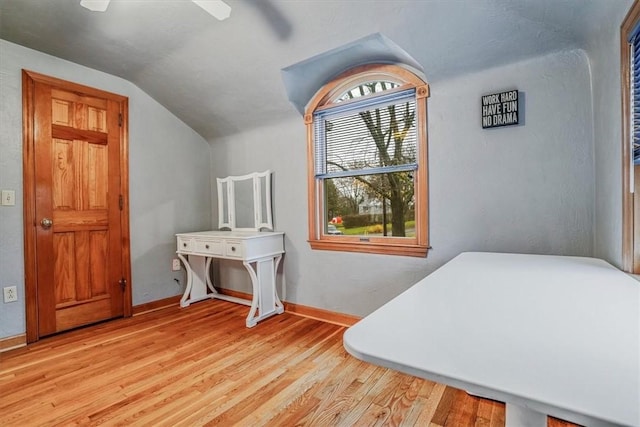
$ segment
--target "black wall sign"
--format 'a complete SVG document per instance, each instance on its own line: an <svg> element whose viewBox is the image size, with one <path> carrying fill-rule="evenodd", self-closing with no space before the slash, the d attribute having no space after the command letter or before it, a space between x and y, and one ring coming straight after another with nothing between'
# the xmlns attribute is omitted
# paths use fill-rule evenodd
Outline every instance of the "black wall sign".
<svg viewBox="0 0 640 427"><path fill-rule="evenodd" d="M482 111L482 128L489 128L513 125L519 124L518 101L518 90L511 90L509 91L493 94L484 95L481 97Z"/></svg>

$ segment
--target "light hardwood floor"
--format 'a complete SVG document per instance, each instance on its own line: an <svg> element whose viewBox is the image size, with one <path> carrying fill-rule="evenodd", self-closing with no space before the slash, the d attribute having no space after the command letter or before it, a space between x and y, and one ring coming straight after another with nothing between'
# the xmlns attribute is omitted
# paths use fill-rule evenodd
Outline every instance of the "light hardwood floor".
<svg viewBox="0 0 640 427"><path fill-rule="evenodd" d="M504 426L504 404L473 397L462 391L364 363L348 355L342 347L342 327L286 313L264 321L250 330L244 327L248 307L212 300L195 304L186 309L171 307L131 318L112 321L44 339L32 345L0 354L0 426L94 425L191 426L211 425L222 426L364 426L377 425L458 427L463 426ZM549 426L559 427L573 425L550 419Z"/></svg>

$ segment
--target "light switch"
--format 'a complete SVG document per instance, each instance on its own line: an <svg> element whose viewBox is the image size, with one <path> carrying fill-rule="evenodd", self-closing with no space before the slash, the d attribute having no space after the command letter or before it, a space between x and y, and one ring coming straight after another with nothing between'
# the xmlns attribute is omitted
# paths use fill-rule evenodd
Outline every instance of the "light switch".
<svg viewBox="0 0 640 427"><path fill-rule="evenodd" d="M2 190L1 193L1 205L4 206L14 206L15 204L15 191L13 190Z"/></svg>

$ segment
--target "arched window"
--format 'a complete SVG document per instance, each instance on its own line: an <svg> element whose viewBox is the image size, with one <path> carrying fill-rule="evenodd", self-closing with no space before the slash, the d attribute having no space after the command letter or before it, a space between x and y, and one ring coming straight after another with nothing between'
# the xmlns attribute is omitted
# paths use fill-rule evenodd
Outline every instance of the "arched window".
<svg viewBox="0 0 640 427"><path fill-rule="evenodd" d="M428 245L427 141L426 102L429 93L428 84L407 69L394 65L366 65L349 70L323 86L309 103L305 115L307 129L308 151L309 237L312 249L318 249L414 256L426 256Z"/></svg>

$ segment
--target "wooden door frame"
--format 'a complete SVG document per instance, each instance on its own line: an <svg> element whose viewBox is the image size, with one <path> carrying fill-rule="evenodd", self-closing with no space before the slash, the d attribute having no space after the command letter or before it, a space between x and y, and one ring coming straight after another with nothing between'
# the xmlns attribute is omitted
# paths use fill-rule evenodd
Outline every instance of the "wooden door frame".
<svg viewBox="0 0 640 427"><path fill-rule="evenodd" d="M121 228L122 254L121 258L123 275L127 284L123 297L124 316L129 318L132 314L131 271L130 252L129 209L128 132L128 98L124 96L48 76L38 73L22 69L23 105L22 109L23 121L23 216L24 238L25 284L26 336L28 343L37 341L40 337L38 327L38 291L37 276L36 231L37 221L36 217L35 140L37 133L34 121L35 104L34 95L34 87L35 83L47 84L66 91L77 92L118 102L122 116L122 125L120 129L120 169L121 177L119 190L122 197Z"/></svg>
<svg viewBox="0 0 640 427"><path fill-rule="evenodd" d="M631 107L632 101L630 97L631 90L630 69L631 50L628 38L635 26L640 20L640 1L635 0L623 21L620 28L621 63L622 135L622 259L622 270L631 273L640 273L640 225L638 221L640 214L637 209L638 197L640 190L636 169L633 165L631 125ZM634 179L634 192L631 191L631 179Z"/></svg>

